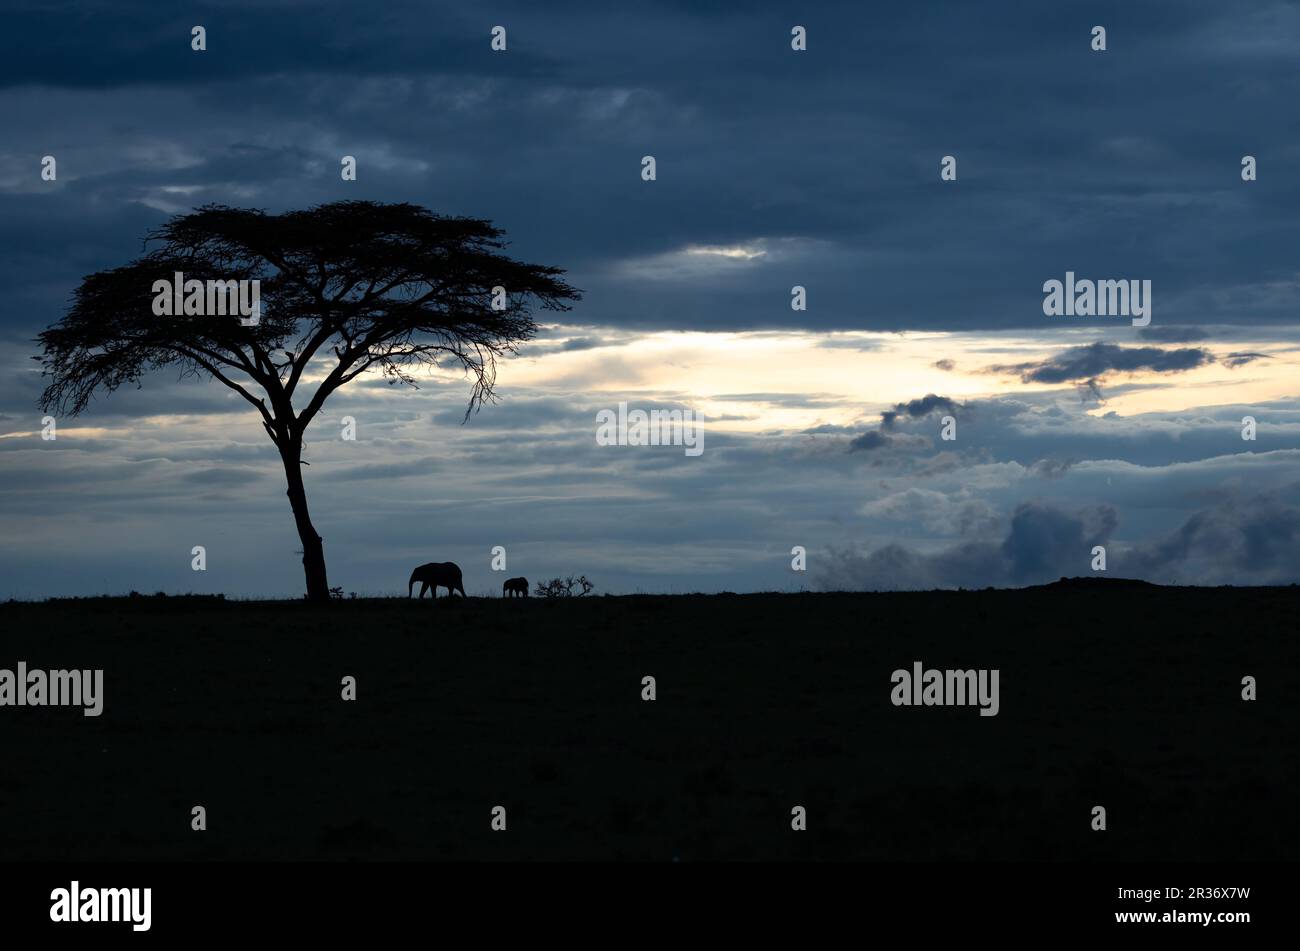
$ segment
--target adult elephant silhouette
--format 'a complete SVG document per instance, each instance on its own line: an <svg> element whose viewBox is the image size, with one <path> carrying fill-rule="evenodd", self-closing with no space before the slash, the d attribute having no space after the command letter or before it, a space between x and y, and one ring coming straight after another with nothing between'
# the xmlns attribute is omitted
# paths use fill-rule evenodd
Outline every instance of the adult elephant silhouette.
<svg viewBox="0 0 1300 951"><path fill-rule="evenodd" d="M413 585L418 581L422 583L420 599L433 587L433 598L437 600L437 588L446 587L451 598L453 590L459 591L462 597L466 597L463 586L461 569L454 563L446 562L444 563L430 563L422 565L413 570L408 583L408 599L412 595Z"/></svg>
<svg viewBox="0 0 1300 951"><path fill-rule="evenodd" d="M528 597L528 582L526 578L521 576L516 578L508 579L503 583L503 597L508 597L519 596Z"/></svg>

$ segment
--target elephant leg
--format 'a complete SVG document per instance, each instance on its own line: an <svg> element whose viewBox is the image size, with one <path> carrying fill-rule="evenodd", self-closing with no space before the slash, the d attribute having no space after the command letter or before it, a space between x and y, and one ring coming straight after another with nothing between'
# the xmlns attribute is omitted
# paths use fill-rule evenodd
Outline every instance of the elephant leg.
<svg viewBox="0 0 1300 951"><path fill-rule="evenodd" d="M426 593L429 589L429 583L426 581L422 583L422 587L419 595L419 599L423 599ZM436 597L436 590L435 588L434 596Z"/></svg>

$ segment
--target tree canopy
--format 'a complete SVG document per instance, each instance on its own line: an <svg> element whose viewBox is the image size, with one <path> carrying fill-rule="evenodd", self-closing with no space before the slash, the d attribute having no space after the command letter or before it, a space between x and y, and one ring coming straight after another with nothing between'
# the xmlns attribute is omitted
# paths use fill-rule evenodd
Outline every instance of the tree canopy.
<svg viewBox="0 0 1300 951"><path fill-rule="evenodd" d="M187 373L208 373L255 406L274 439L277 419L302 431L334 390L374 367L396 382L413 383L411 369L445 359L461 365L475 378L467 413L493 394L496 358L536 334L530 306L561 312L581 294L561 279L562 269L518 262L502 254L504 233L483 219L436 215L416 205L347 201L281 214L211 205L169 221L145 239L159 245L134 262L85 277L64 320L39 335L48 385L41 399L42 409L72 416L84 410L97 392L110 392L154 370L174 365ZM259 280L262 305L260 322L245 327L236 316L177 314L161 318L153 313L153 282L179 272L196 281ZM318 358L331 359L330 368L313 393L294 408L305 371ZM506 290L504 309L492 308L494 286Z"/></svg>

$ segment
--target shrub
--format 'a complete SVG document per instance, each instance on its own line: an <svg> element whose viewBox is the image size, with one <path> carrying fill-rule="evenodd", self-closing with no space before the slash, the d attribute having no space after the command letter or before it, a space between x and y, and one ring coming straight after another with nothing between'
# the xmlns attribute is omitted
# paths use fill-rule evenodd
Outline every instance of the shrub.
<svg viewBox="0 0 1300 951"><path fill-rule="evenodd" d="M583 575L576 578L569 576L563 579L555 578L545 582L538 582L535 591L536 597L549 598L580 597L588 594L594 589L594 585ZM575 591L578 587L582 590Z"/></svg>

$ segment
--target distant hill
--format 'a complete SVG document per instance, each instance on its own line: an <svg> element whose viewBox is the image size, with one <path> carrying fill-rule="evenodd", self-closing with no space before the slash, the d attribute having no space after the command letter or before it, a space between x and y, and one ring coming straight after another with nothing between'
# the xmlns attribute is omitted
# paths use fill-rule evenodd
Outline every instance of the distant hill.
<svg viewBox="0 0 1300 951"><path fill-rule="evenodd" d="M1144 580L1093 575L1069 578L1063 577L1057 581L1035 586L1031 586L1025 590L1045 589L1052 589L1083 590L1104 588L1113 589L1124 587L1129 588L1149 588L1164 587Z"/></svg>

